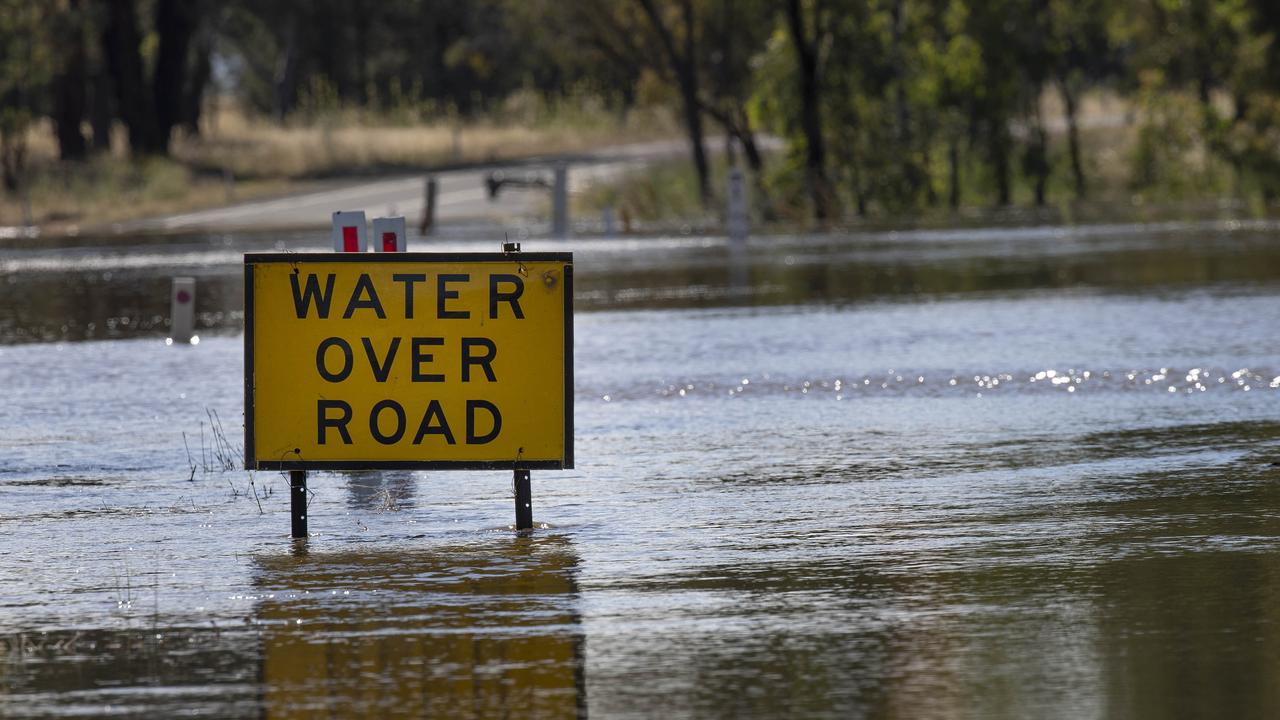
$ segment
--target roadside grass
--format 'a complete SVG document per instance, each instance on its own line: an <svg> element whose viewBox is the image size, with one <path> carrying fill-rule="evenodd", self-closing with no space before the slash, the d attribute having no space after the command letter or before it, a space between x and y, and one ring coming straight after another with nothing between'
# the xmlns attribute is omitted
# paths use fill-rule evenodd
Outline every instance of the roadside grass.
<svg viewBox="0 0 1280 720"><path fill-rule="evenodd" d="M28 131L28 167L22 190L16 194L0 193L0 227L34 224L47 233L73 233L123 220L175 213L301 191L318 179L521 159L554 153L581 151L611 144L674 137L680 132L672 114L662 108L634 110L623 117L585 100L553 105L518 95L486 117L466 120L427 108L376 112L338 108L302 113L282 124L250 115L232 102L220 102L206 114L202 136L175 136L170 158L129 159L125 151L127 140L122 127L113 129L113 152L79 163L59 162L52 124L46 119L34 123Z"/></svg>
<svg viewBox="0 0 1280 720"><path fill-rule="evenodd" d="M856 199L845 182L837 202L840 215L830 226L907 226L926 227L991 223L1082 223L1124 220L1149 221L1219 217L1262 216L1277 209L1266 204L1262 189L1204 146L1193 100L1171 95L1158 107L1137 108L1110 95L1090 99L1088 111L1115 121L1088 123L1084 115L1080 135L1087 194L1083 199L1076 198L1064 120L1055 123L1055 108L1048 102L1050 172L1045 206L1035 207L1034 183L1016 162L1012 174L1011 203L1003 208L996 205L996 181L975 148L966 148L960 167L960 208L949 208L946 148L937 148L930 154L933 201L909 211L869 201L866 216L858 216ZM612 207L621 229L670 231L711 226L718 230L725 211L726 164L722 154L712 155L712 202L705 208L699 203L695 171L687 158L658 161L606 183L596 183L576 198L575 217L595 217ZM775 153L768 155L762 184L768 197L761 198L758 185L747 176L753 228L784 230L810 225L801 159Z"/></svg>
<svg viewBox="0 0 1280 720"><path fill-rule="evenodd" d="M707 208L702 205L695 171L690 160L684 157L652 161L624 174L614 181L593 183L582 192L572 197L572 216L580 218L594 218L611 208L620 232L642 232L648 229L667 230L671 225L714 226L719 224L724 195L724 184L728 167L722 155L713 155L710 159L712 202Z"/></svg>
<svg viewBox="0 0 1280 720"><path fill-rule="evenodd" d="M0 195L0 228L34 223L46 234L71 234L130 219L168 214L305 191L322 179L512 160L623 143L683 137L674 113L662 106L635 109L622 116L584 95L552 104L534 94L518 93L484 117L463 120L449 108L402 103L379 112L324 104L304 107L282 124L247 113L230 100L209 104L201 137L175 136L171 158L128 159L124 128L115 128L111 153L82 163L59 163L50 121L36 122L28 132L29 169L22 193ZM930 157L934 204L909 212L871 202L866 217L857 217L851 192L839 198L843 222L929 224L995 220L1079 222L1125 218L1139 219L1214 214L1264 214L1269 210L1258 187L1204 147L1194 100L1171 92L1136 102L1101 92L1082 103L1081 132L1088 197L1075 199L1061 110L1047 94L1043 110L1049 124L1051 173L1046 207L1034 207L1033 187L1015 158L1011 206L995 208L995 181L979 156L981 148L966 148L961 170L961 209L947 208L946 148L936 148ZM711 154L713 200L704 208L690 162L683 158L651 162L608 183L597 183L573 198L575 218L600 218L609 207L621 232L715 229L723 220L726 165L723 154ZM804 227L810 222L799 159L770 153L762 182L748 181L755 226Z"/></svg>
<svg viewBox="0 0 1280 720"><path fill-rule="evenodd" d="M103 226L128 219L176 213L302 189L307 183L285 178L260 178L229 182L213 174L196 172L183 163L168 158L146 158L137 160L115 157L97 157L82 163L52 162L34 167L28 176L29 209L31 222L49 232L77 232L82 225ZM23 199L5 195L0 200L0 226L26 225L28 209L23 207Z"/></svg>
<svg viewBox="0 0 1280 720"><path fill-rule="evenodd" d="M200 138L181 138L174 145L174 156L191 167L221 171L229 169L236 178L314 178L506 160L590 149L604 145L679 136L680 129L671 113L662 108L636 109L621 117L588 99L552 105L519 93L487 116L462 120L454 112L404 108L382 112L345 108L307 113L278 124L264 118L247 115L231 104L220 108L208 121L209 130Z"/></svg>
<svg viewBox="0 0 1280 720"><path fill-rule="evenodd" d="M1231 217L1262 217L1269 211L1254 189L1231 181L1229 166L1218 160L1204 165L1181 163L1172 171L1179 179L1135 190L1122 172L1089 174L1089 194L1084 200L1076 199L1064 149L1062 158L1056 158L1044 207L1035 207L1032 182L1020 176L1014 180L1012 204L1001 208L993 203L995 192L988 178L982 178L976 163L965 166L971 182L962 192L960 208L947 207L944 186L935 180L938 201L906 215L871 204L866 215L859 218L853 197L840 197L839 216L828 225L832 230L844 227L940 227L990 224L1031 223L1079 224L1118 221L1156 221ZM612 211L618 233L682 232L718 232L723 231L727 167L722 158L712 160L712 199L705 208L699 201L696 174L688 158L676 158L652 162L612 181L593 184L573 198L573 217L594 219ZM763 179L769 195L764 202L748 176L748 195L753 229L765 232L787 231L810 226L802 175L779 156L772 157ZM1199 178L1201 191L1195 193L1188 178Z"/></svg>

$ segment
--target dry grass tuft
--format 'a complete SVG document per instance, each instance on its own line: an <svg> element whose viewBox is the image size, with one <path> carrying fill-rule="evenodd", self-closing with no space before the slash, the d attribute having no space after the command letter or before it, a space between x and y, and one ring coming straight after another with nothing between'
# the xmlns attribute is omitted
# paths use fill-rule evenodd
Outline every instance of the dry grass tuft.
<svg viewBox="0 0 1280 720"><path fill-rule="evenodd" d="M213 131L198 139L182 139L175 143L175 156L194 168L229 169L236 178L312 178L393 169L418 169L443 165L493 161L588 149L608 144L670 136L678 132L667 115L660 112L637 112L621 123L614 115L588 122L584 120L530 124L489 119L464 124L447 120L408 125L391 122L387 118L351 111L323 118L315 123L278 125L228 109L211 123Z"/></svg>
<svg viewBox="0 0 1280 720"><path fill-rule="evenodd" d="M460 121L448 114L399 111L381 114L357 110L334 110L281 124L245 113L234 102L218 102L207 112L201 136L175 136L171 158L128 159L125 131L118 126L113 133L113 153L82 163L59 163L52 125L47 119L33 124L28 133L29 169L25 197L0 194L0 226L25 224L28 219L50 232L75 231L81 226L103 225L128 219L175 213L255 198L304 190L311 179L514 159L560 152L580 151L609 144L678 136L679 129L670 113L662 109L632 111L624 118L584 101L562 107L549 107L518 96L487 119Z"/></svg>

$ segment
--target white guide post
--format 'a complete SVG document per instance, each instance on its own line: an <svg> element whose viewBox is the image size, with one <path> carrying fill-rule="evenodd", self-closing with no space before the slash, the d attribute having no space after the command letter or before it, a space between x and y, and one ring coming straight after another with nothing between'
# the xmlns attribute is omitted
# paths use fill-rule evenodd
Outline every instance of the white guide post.
<svg viewBox="0 0 1280 720"><path fill-rule="evenodd" d="M366 252L368 248L365 213L361 211L339 211L332 214L332 239L335 252Z"/></svg>
<svg viewBox="0 0 1280 720"><path fill-rule="evenodd" d="M196 288L196 279L191 277L175 277L172 279L171 294L170 333L168 344L189 344L194 336L194 312Z"/></svg>
<svg viewBox="0 0 1280 720"><path fill-rule="evenodd" d="M387 217L375 218L372 223L373 241L374 252L407 252L406 219L402 217Z"/></svg>

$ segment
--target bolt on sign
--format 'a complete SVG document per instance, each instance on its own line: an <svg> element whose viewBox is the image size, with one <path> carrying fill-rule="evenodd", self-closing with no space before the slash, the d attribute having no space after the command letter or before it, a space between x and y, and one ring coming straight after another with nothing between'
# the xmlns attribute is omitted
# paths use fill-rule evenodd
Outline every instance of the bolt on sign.
<svg viewBox="0 0 1280 720"><path fill-rule="evenodd" d="M417 469L572 469L572 253L370 254L245 254L246 468L273 470L408 468Z"/></svg>

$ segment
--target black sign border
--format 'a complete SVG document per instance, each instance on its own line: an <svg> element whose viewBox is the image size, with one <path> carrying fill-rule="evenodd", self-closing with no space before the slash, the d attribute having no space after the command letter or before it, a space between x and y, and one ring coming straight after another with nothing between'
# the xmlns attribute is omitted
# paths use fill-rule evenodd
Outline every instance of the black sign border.
<svg viewBox="0 0 1280 720"><path fill-rule="evenodd" d="M574 469L573 384L573 252L468 253L248 253L244 255L245 288L244 311L245 338L244 351L245 379L245 467L249 470L365 470L397 469L408 470L517 470ZM345 460L323 461L291 460L263 460L255 457L254 434L254 266L258 264L281 263L377 262L440 263L512 262L514 261L564 263L564 457L560 460L504 461L434 460Z"/></svg>

